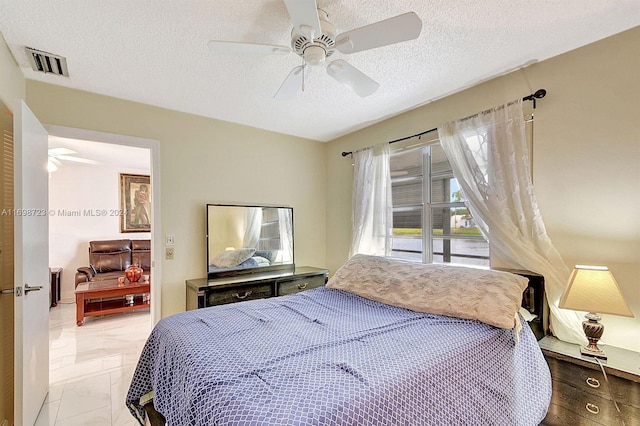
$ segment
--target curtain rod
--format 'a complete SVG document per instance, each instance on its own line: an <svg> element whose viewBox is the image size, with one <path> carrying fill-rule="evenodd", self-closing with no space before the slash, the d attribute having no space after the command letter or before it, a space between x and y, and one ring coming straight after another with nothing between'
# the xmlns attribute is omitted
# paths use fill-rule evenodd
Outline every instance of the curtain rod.
<svg viewBox="0 0 640 426"><path fill-rule="evenodd" d="M532 101L534 110L536 107L536 99L541 99L545 97L547 93L545 89L540 89L536 91L536 92L522 98L523 101ZM424 135L430 133L434 132L438 130L438 127L416 134L398 139L393 140L388 142L390 144L406 140ZM354 153L351 151L349 152L342 152L341 156L345 157Z"/></svg>

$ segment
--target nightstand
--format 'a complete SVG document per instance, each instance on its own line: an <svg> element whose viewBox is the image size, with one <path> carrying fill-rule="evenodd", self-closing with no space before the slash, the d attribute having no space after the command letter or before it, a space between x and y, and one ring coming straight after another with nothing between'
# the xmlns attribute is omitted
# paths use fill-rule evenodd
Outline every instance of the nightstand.
<svg viewBox="0 0 640 426"><path fill-rule="evenodd" d="M581 356L579 346L561 341L554 337L548 336L538 342L551 371L553 389L551 404L542 425L603 425L610 426L623 424L614 403L614 398L620 410L626 426L640 426L640 353L611 346L602 346L609 359L600 361L604 367L608 380L608 384L599 366L594 358Z"/></svg>

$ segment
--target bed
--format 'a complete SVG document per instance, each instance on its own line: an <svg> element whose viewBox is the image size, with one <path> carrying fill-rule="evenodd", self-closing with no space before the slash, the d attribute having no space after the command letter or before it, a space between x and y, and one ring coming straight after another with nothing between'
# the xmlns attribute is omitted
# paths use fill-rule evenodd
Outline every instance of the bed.
<svg viewBox="0 0 640 426"><path fill-rule="evenodd" d="M154 328L142 352L127 395L127 405L142 425L147 417L154 424L185 425L477 425L538 425L545 416L551 396L551 377L533 332L518 310L528 280L505 272L435 267L357 255L339 269L326 286L283 297L250 301L185 312L162 319ZM505 302L502 286L512 286ZM459 299L470 301L461 313ZM419 304L408 308L402 304Z"/></svg>

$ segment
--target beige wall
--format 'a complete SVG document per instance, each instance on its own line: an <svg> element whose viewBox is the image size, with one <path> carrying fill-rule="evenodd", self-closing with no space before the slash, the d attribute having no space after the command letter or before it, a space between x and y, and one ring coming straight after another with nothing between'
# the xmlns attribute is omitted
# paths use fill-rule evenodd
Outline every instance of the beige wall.
<svg viewBox="0 0 640 426"><path fill-rule="evenodd" d="M605 331L604 340L612 344L640 351L640 117L638 106L640 97L640 56L636 53L640 42L640 26L629 31L495 79L421 107L329 143L327 148L327 239L328 243L327 266L333 271L347 259L350 232L352 161L339 155L343 151L350 151L428 130L446 121L461 118L543 88L549 92L535 111L533 165L534 180L538 201L549 234L569 266L579 263L608 265L615 275L636 319L604 316Z"/></svg>
<svg viewBox="0 0 640 426"><path fill-rule="evenodd" d="M27 85L27 103L42 123L159 140L161 155L161 202L162 216L160 225L163 238L167 234L175 234L175 259L162 261L162 317L185 310L185 279L206 277L205 229L205 204L219 202L227 203L274 204L294 207L295 247L296 264L325 267L325 209L326 179L324 160L325 144L220 121L28 80ZM86 194L89 200L101 194Z"/></svg>

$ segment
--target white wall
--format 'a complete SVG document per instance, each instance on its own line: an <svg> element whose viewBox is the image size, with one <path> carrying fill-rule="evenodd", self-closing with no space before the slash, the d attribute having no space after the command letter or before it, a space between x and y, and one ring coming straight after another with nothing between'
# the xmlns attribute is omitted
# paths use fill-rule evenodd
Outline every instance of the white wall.
<svg viewBox="0 0 640 426"><path fill-rule="evenodd" d="M57 170L49 174L49 207L51 212L49 221L50 237L49 250L50 266L63 268L61 279L61 300L66 301L74 301L75 272L78 267L89 265L88 254L88 242L94 240L123 239L150 239L150 232L120 233L120 218L116 211L120 209L119 194L119 173L149 174L149 169L123 169L117 166L91 165L66 161ZM99 210L106 210L107 216L96 215ZM123 148L113 144L114 151Z"/></svg>

